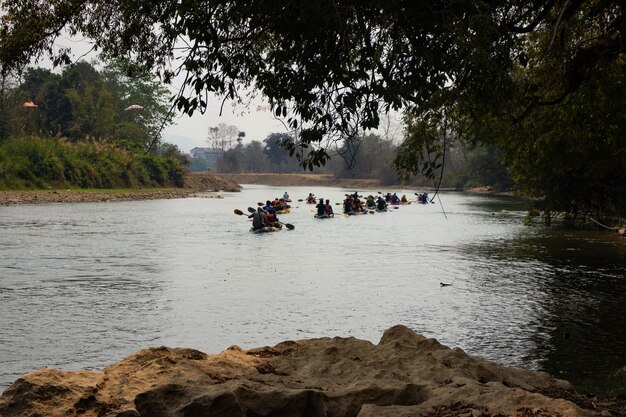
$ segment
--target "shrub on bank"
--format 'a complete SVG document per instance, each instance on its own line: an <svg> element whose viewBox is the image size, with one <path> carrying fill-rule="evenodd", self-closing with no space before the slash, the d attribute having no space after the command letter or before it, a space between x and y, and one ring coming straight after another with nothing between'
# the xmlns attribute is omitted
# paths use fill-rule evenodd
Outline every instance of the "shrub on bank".
<svg viewBox="0 0 626 417"><path fill-rule="evenodd" d="M181 187L183 183L184 171L177 160L154 154L142 155L102 142L82 142L72 143L62 139L48 139L33 137L8 139L0 143L0 189L27 189L51 187L106 188L115 188L171 186Z"/></svg>

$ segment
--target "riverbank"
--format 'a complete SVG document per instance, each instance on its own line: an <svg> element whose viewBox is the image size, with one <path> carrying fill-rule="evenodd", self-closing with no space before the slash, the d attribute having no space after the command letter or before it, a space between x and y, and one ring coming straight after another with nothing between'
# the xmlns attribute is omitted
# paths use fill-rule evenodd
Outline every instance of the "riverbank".
<svg viewBox="0 0 626 417"><path fill-rule="evenodd" d="M426 416L435 417L475 416L490 417L520 416L525 417L581 417L623 415L620 408L577 395L570 384L544 373L503 367L491 362L468 355L459 348L450 349L403 326L396 326L386 330L378 344L352 338L325 338L283 342L275 346L244 350L234 345L218 355L209 355L193 349L152 348L143 350L100 371L64 371L42 368L18 379L0 396L0 415L7 417L32 415L59 416L70 415L131 417L177 415L191 416L242 417L253 415L277 416L346 417Z"/></svg>
<svg viewBox="0 0 626 417"><path fill-rule="evenodd" d="M196 197L205 198L220 198L222 192L234 192L239 191L241 187L237 183L205 173L190 173L185 176L184 188L170 188L120 189L76 189L9 191L0 191L0 205L27 204L71 202L69 203L108 201L120 201L164 199Z"/></svg>
<svg viewBox="0 0 626 417"><path fill-rule="evenodd" d="M316 186L343 187L361 189L383 188L382 181L375 179L338 179L332 174L289 173L255 173L233 174L218 174L216 176L220 178L241 184L255 184L275 186Z"/></svg>
<svg viewBox="0 0 626 417"><path fill-rule="evenodd" d="M317 186L340 187L359 189L396 189L403 188L413 189L421 191L434 191L436 187L425 185L389 184L385 184L379 179L337 178L332 174L292 173L250 173L236 174L216 173L214 176L240 184L253 184L275 186ZM462 189L441 187L439 191L464 191L474 193L498 195L512 195L512 192L500 192L496 191L491 187L477 187L469 189Z"/></svg>

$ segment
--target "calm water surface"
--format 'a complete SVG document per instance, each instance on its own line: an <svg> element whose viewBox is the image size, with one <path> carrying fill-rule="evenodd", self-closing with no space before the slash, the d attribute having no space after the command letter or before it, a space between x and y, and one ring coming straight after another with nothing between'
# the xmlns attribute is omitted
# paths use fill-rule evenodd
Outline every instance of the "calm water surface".
<svg viewBox="0 0 626 417"><path fill-rule="evenodd" d="M242 193L225 194L223 199L184 199L131 202L0 206L0 391L24 372L43 367L67 369L99 369L142 348L160 345L190 347L216 354L234 343L245 348L275 344L283 340L330 336L352 336L377 342L386 328L400 323L439 341L505 365L544 370L579 384L603 384L611 373L626 363L626 241L609 234L522 226L524 205L514 200L451 193L442 195L441 204L405 206L388 213L321 220L312 219L311 206L294 202L311 192L338 202L348 190L329 188L247 186ZM289 190L296 208L280 220L294 224L296 230L260 235L250 234L247 218L232 213Z"/></svg>

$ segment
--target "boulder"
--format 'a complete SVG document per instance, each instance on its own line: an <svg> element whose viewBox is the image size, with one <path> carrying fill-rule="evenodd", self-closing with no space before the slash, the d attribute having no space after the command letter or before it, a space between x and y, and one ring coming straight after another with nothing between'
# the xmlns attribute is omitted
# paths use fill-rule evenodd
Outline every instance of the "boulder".
<svg viewBox="0 0 626 417"><path fill-rule="evenodd" d="M141 417L247 417L256 416L295 417L480 416L485 417L522 416L581 417L595 414L565 399L572 390L570 384L544 373L503 367L492 362L471 356L458 348L450 349L401 325L386 330L378 344L353 338L323 338L284 342L275 346L244 350L234 345L218 355L210 355L191 349L161 347L144 349L100 371L65 371L46 369L34 371L16 380L0 397L0 415L4 417L30 416Z"/></svg>

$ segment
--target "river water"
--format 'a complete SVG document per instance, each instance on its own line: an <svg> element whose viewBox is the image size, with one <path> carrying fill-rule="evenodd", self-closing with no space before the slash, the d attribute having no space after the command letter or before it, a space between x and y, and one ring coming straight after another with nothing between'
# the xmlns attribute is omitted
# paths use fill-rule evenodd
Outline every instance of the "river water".
<svg viewBox="0 0 626 417"><path fill-rule="evenodd" d="M311 206L294 201L312 192L337 203L351 189L248 186L240 193L227 193L222 200L197 198L129 202L0 206L0 392L21 374L41 367L99 369L144 347L165 345L194 348L215 354L234 344L247 348L276 344L280 341L327 336L352 336L377 342L385 329L401 323L427 336L504 365L544 370L582 386L603 386L612 372L626 364L626 241L610 234L523 225L524 205L516 200L454 193L443 194L436 204L403 206L388 213L314 220ZM295 230L257 235L249 232L248 218L232 213L289 190L295 209L280 220L294 224Z"/></svg>

